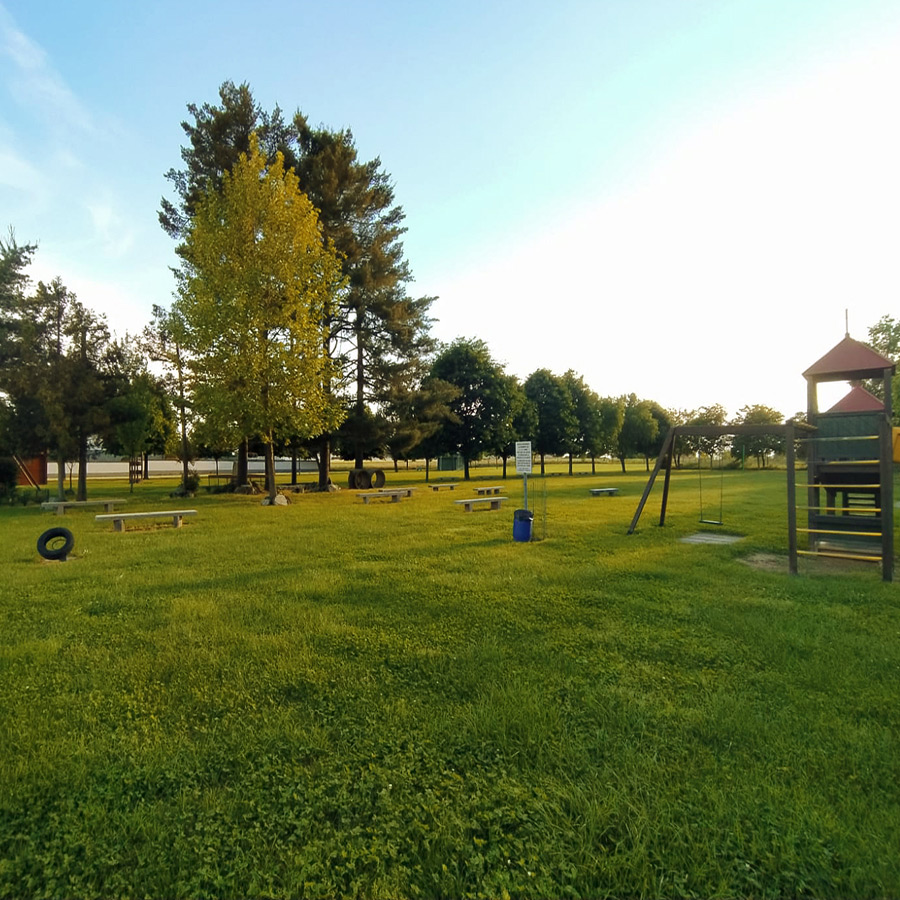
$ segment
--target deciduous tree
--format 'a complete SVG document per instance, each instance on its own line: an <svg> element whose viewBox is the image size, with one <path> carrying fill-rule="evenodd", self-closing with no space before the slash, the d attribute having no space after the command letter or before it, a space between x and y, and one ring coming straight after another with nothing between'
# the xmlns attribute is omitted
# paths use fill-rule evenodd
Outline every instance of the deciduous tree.
<svg viewBox="0 0 900 900"><path fill-rule="evenodd" d="M502 367L493 360L486 344L478 339L458 339L438 353L431 367L431 376L454 386L459 393L449 404L451 417L445 420L436 437L443 451L460 453L464 463L464 479L470 478L470 464L491 447L495 436L507 412L507 395L503 384L504 372Z"/></svg>
<svg viewBox="0 0 900 900"><path fill-rule="evenodd" d="M325 327L341 279L339 263L333 251L323 245L316 212L291 171L285 171L280 153L269 165L252 137L249 154L242 154L233 169L223 174L221 189L210 188L198 202L180 252L185 263L176 310L184 322L197 410L217 416L220 409L236 417L246 435L257 435L265 442L269 497L275 499L274 450L275 434L306 436L336 427L344 413L328 392L332 368L324 353Z"/></svg>
<svg viewBox="0 0 900 900"><path fill-rule="evenodd" d="M647 448L651 446L658 433L658 423L654 416L649 402L638 398L634 393L624 398L623 422L619 434L617 444L617 454L624 474L626 470L626 458L645 454Z"/></svg>
<svg viewBox="0 0 900 900"><path fill-rule="evenodd" d="M578 424L572 396L564 380L545 368L534 371L524 382L524 392L534 406L537 416L537 423L533 444L533 451L540 457L541 475L545 474L545 455L560 455L571 452L577 440Z"/></svg>
<svg viewBox="0 0 900 900"><path fill-rule="evenodd" d="M731 438L731 456L742 460L749 455L756 460L757 468L765 468L771 456L784 451L784 438L774 433L754 436L736 435ZM750 425L782 425L785 417L778 411L764 405L745 405L735 418L733 424Z"/></svg>

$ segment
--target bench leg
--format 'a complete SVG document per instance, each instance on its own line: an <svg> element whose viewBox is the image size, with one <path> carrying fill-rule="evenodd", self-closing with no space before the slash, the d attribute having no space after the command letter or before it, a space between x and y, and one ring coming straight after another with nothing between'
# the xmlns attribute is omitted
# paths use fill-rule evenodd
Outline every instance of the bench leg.
<svg viewBox="0 0 900 900"><path fill-rule="evenodd" d="M114 531L119 532L124 532L125 528L123 519L113 519L113 525Z"/></svg>
<svg viewBox="0 0 900 900"><path fill-rule="evenodd" d="M490 505L490 509L493 510L499 510L501 505L500 501L494 500L492 500Z"/></svg>
<svg viewBox="0 0 900 900"><path fill-rule="evenodd" d="M178 528L182 527L182 520L183 522L182 516L173 516L173 527Z"/></svg>
<svg viewBox="0 0 900 900"><path fill-rule="evenodd" d="M58 505L56 509L56 515L59 516L63 516L65 513L65 507L62 505Z"/></svg>
<svg viewBox="0 0 900 900"><path fill-rule="evenodd" d="M401 498L401 494L395 494L391 496L391 501L395 503L399 502Z"/></svg>

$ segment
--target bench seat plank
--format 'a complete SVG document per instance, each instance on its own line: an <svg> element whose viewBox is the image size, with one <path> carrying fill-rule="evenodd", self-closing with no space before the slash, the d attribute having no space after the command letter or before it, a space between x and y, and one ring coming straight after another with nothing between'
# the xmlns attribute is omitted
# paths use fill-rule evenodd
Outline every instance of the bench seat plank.
<svg viewBox="0 0 900 900"><path fill-rule="evenodd" d="M503 501L509 499L504 496L488 496L486 497L477 497L453 501L456 505L463 505L466 512L471 512L476 505L488 504L488 509L493 510L500 509Z"/></svg>
<svg viewBox="0 0 900 900"><path fill-rule="evenodd" d="M129 519L152 518L172 518L173 528L182 528L182 520L185 515L197 515L197 510L193 509L181 510L146 511L142 512L99 514L95 516L95 521L103 521L112 520L114 531L121 532L125 530L125 520Z"/></svg>
<svg viewBox="0 0 900 900"><path fill-rule="evenodd" d="M57 515L64 515L66 510L96 506L102 506L106 509L107 513L111 513L116 505L122 505L127 501L120 499L96 499L98 500L75 501L46 501L41 503L41 508L45 510L51 510L55 511Z"/></svg>
<svg viewBox="0 0 900 900"><path fill-rule="evenodd" d="M413 488L403 488L399 489L393 489L379 490L358 494L366 505L370 499L389 499L393 502L399 502L402 497L412 497L413 493Z"/></svg>

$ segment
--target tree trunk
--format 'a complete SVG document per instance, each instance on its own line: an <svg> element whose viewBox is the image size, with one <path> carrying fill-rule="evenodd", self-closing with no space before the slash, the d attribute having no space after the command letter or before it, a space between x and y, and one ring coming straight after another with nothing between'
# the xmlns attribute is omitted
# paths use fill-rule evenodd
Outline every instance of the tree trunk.
<svg viewBox="0 0 900 900"><path fill-rule="evenodd" d="M180 346L176 345L176 353L179 396L179 409L181 432L181 443L183 490L187 492L189 473L189 447L187 433L187 404L185 396L183 364Z"/></svg>
<svg viewBox="0 0 900 900"><path fill-rule="evenodd" d="M143 476L144 480L149 479L149 452L144 451L143 455Z"/></svg>
<svg viewBox="0 0 900 900"><path fill-rule="evenodd" d="M87 437L79 438L78 459L78 464L79 468L78 477L78 486L76 496L76 500L81 501L87 500L86 480L87 472L87 460L88 456L87 449Z"/></svg>
<svg viewBox="0 0 900 900"><path fill-rule="evenodd" d="M249 469L248 464L248 456L249 450L248 443L248 439L244 438L239 445L235 478L236 486L246 486L248 482Z"/></svg>
<svg viewBox="0 0 900 900"><path fill-rule="evenodd" d="M619 458L622 470L622 473L625 474L626 472L625 456L620 454Z"/></svg>
<svg viewBox="0 0 900 900"><path fill-rule="evenodd" d="M424 462L425 460L425 478L426 484L429 480L430 466L430 458L426 456Z"/></svg>
<svg viewBox="0 0 900 900"><path fill-rule="evenodd" d="M357 435L355 441L355 457L354 464L356 468L364 468L364 450L359 431L360 424L364 421L365 405L365 364L364 341L362 335L362 312L357 310L355 327L356 349L356 387L355 410L357 418Z"/></svg>
<svg viewBox="0 0 900 900"><path fill-rule="evenodd" d="M321 439L318 463L319 471L318 485L320 490L326 490L330 482L331 439L330 435L324 435Z"/></svg>
<svg viewBox="0 0 900 900"><path fill-rule="evenodd" d="M469 470L469 459L466 457L463 458L464 466L464 480L468 481L470 477Z"/></svg>
<svg viewBox="0 0 900 900"><path fill-rule="evenodd" d="M570 452L568 455L568 473L570 476L573 475L573 454Z"/></svg>
<svg viewBox="0 0 900 900"><path fill-rule="evenodd" d="M265 442L265 472L267 491L270 502L273 506L277 494L275 473L274 450L274 444L270 434L269 440Z"/></svg>
<svg viewBox="0 0 900 900"><path fill-rule="evenodd" d="M541 476L545 476L545 458L544 453L540 453L540 468Z"/></svg>
<svg viewBox="0 0 900 900"><path fill-rule="evenodd" d="M591 457L591 469L592 475L596 475L596 458L594 454L592 454Z"/></svg>
<svg viewBox="0 0 900 900"><path fill-rule="evenodd" d="M57 467L58 471L57 478L57 498L60 502L65 500L65 472L66 460L64 454L60 451L57 456Z"/></svg>
<svg viewBox="0 0 900 900"><path fill-rule="evenodd" d="M507 477L507 461L508 457L506 455L502 455L502 477L505 481Z"/></svg>

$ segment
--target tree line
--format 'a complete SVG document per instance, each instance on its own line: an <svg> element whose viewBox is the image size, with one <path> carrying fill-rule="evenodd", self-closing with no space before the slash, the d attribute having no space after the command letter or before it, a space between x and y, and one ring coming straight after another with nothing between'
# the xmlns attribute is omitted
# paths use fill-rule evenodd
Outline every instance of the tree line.
<svg viewBox="0 0 900 900"><path fill-rule="evenodd" d="M411 296L412 274L403 252L404 214L380 160L361 161L351 131L314 127L299 110L288 120L277 106L269 113L257 104L248 85L225 82L216 104L188 105L181 167L166 174L175 196L161 200L158 220L175 242L179 262L171 305L157 306L142 333L113 339L103 316L93 313L58 279L32 287L26 272L37 247L17 244L13 230L0 244L0 453L29 455L48 450L58 462L58 493L63 494L65 463L79 461L78 498L86 498L86 462L92 445L129 458L169 453L183 460L183 489L189 488L191 458L238 453L238 483L246 483L248 454L264 452L269 495L275 497L274 455L311 456L317 461L319 488L328 489L333 454L361 466L367 458L393 458L393 463L459 453L468 479L470 464L486 455L502 458L504 472L517 440L530 440L543 472L547 456L577 458L617 457L624 471L627 458L655 458L671 424L726 424L726 410L716 405L693 411L674 411L635 396L600 397L573 370L557 375L541 367L522 381L504 370L481 339L464 337L440 346L431 335L433 297ZM775 439L732 442L730 451L764 465L779 448ZM869 331L876 349L896 355L900 325L887 316ZM694 455L713 457L727 449L721 441L683 439L677 447L675 465ZM781 413L760 405L744 407L732 424L781 423Z"/></svg>

